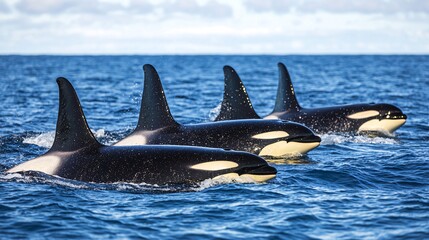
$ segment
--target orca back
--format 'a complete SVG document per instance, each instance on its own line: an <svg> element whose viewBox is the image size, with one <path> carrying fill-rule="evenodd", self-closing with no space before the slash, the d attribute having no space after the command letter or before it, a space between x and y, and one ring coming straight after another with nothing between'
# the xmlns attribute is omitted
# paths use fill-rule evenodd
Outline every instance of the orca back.
<svg viewBox="0 0 429 240"><path fill-rule="evenodd" d="M276 100L274 109L272 113L278 112L282 112L299 111L301 108L297 100L291 78L288 71L286 67L283 63L278 63L279 75L279 81Z"/></svg>
<svg viewBox="0 0 429 240"><path fill-rule="evenodd" d="M73 151L93 145L101 145L93 135L89 128L77 95L72 85L66 78L61 77L56 80L59 87L59 109L54 143L50 150L51 151Z"/></svg>
<svg viewBox="0 0 429 240"><path fill-rule="evenodd" d="M149 64L145 64L143 67L144 73L144 86L142 98L139 118L136 130L154 130L165 127L170 126L175 126L179 125L174 119L171 114L164 92L160 78L157 72L153 66Z"/></svg>
<svg viewBox="0 0 429 240"><path fill-rule="evenodd" d="M228 66L224 66L224 92L223 99L220 112L214 121L230 120L237 119L260 119L260 117L255 111L248 95L245 87L240 78L236 72L232 67Z"/></svg>

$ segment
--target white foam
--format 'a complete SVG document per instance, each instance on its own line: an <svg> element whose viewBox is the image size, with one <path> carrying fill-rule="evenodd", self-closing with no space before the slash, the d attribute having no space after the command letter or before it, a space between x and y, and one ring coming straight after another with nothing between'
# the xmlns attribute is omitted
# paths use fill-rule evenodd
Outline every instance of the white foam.
<svg viewBox="0 0 429 240"><path fill-rule="evenodd" d="M22 174L18 173L9 173L7 174L2 174L0 175L0 179L5 180L9 180L17 178L22 178L23 176Z"/></svg>
<svg viewBox="0 0 429 240"><path fill-rule="evenodd" d="M105 136L105 131L104 129L100 129L96 131L94 131L96 132L92 131L96 138L103 137Z"/></svg>
<svg viewBox="0 0 429 240"><path fill-rule="evenodd" d="M201 181L203 182L198 183L196 187L192 188L192 190L197 191L201 191L208 188L219 185L235 183L249 183L262 184L255 181L252 178L244 176L240 176L235 178L232 178L220 176L215 179L208 179Z"/></svg>
<svg viewBox="0 0 429 240"><path fill-rule="evenodd" d="M24 138L23 143L32 144L42 147L47 148L51 148L54 141L55 135L55 131L51 131L51 132L42 133L38 135L34 136L31 136ZM97 138L104 137L105 135L105 131L104 129L100 129L96 131L92 131L95 137Z"/></svg>
<svg viewBox="0 0 429 240"><path fill-rule="evenodd" d="M30 175L23 173L2 173L0 176L0 181L13 181L23 183L32 183L36 182L46 184L71 188L79 189L102 190L130 191L146 191L150 190L163 191L172 191L177 190L168 186L164 187L161 187L157 185L153 185L144 183L130 183L118 182L109 184L107 183L90 183L67 179L57 176L49 175L45 175L41 173L41 175L35 174L37 175L31 174Z"/></svg>
<svg viewBox="0 0 429 240"><path fill-rule="evenodd" d="M345 143L358 143L379 144L395 144L399 143L394 139L392 138L378 137L374 137L362 135L344 135L328 134L324 134L320 136L322 140L320 145L331 145Z"/></svg>
<svg viewBox="0 0 429 240"><path fill-rule="evenodd" d="M52 145L54 140L55 134L55 133L53 130L52 132L48 132L40 134L36 136L32 136L25 138L24 137L23 143L32 144L43 147L48 148L50 148Z"/></svg>
<svg viewBox="0 0 429 240"><path fill-rule="evenodd" d="M125 182L107 183L90 183L67 179L58 176L46 175L42 173L40 175L17 173L0 173L0 182L6 182L13 181L23 183L34 183L34 182L51 185L77 189L102 190L127 191L140 192L154 191L161 192L172 192L195 191L201 191L219 185L235 183L243 183L264 184L255 181L248 177L242 176L232 179L228 177L219 177L215 179L207 179L201 182L191 185L162 185L142 183L129 183Z"/></svg>
<svg viewBox="0 0 429 240"><path fill-rule="evenodd" d="M210 121L214 121L219 114L221 110L222 102L220 102L215 108L211 109L209 113L209 117Z"/></svg>
<svg viewBox="0 0 429 240"><path fill-rule="evenodd" d="M7 181L14 181L22 183L31 183L36 182L49 184L56 185L73 188L80 189L92 189L87 185L79 183L81 182L76 182L58 177L59 176L51 176L48 178L42 177L44 176L38 176L28 175L20 173L8 173L4 174L0 174L0 180Z"/></svg>

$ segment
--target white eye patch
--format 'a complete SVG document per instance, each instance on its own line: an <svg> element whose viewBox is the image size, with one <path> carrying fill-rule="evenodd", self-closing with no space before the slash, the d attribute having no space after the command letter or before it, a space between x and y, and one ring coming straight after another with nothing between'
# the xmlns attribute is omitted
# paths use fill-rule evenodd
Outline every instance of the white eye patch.
<svg viewBox="0 0 429 240"><path fill-rule="evenodd" d="M233 168L240 166L236 163L231 161L219 160L217 161L211 161L203 163L197 164L190 167L193 169L210 171L215 171Z"/></svg>
<svg viewBox="0 0 429 240"><path fill-rule="evenodd" d="M355 113L347 116L348 118L353 119L362 119L371 117L379 115L379 112L374 110L367 110L369 111L364 111Z"/></svg>
<svg viewBox="0 0 429 240"><path fill-rule="evenodd" d="M287 132L283 131L272 131L268 132L257 134L253 136L252 137L252 138L257 139L275 139L289 136L289 134Z"/></svg>

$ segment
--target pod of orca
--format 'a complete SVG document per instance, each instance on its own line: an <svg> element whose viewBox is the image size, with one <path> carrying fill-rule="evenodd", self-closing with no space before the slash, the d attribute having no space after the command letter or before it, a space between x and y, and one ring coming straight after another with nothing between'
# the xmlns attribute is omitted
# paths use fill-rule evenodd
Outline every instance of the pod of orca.
<svg viewBox="0 0 429 240"><path fill-rule="evenodd" d="M258 120L254 119L246 120L237 120L183 125L176 122L173 118L170 112L159 76L154 67L148 64L143 66L144 72L144 88L142 98L140 114L136 129L127 137L115 144L116 146L158 144L184 145L225 148L249 152L263 156L276 157L288 154L303 154L318 146L322 140L317 136L308 128L300 124L292 122L280 120Z"/></svg>
<svg viewBox="0 0 429 240"><path fill-rule="evenodd" d="M9 169L8 172L15 172L36 171L65 178L83 181L100 183L129 182L155 184L182 183L189 183L222 176L234 178L240 176L248 177L258 182L273 178L276 174L276 169L268 165L264 159L250 153L211 148L184 146L106 146L99 143L93 135L88 126L77 96L73 87L66 78L59 78L57 82L59 86L60 94L59 110L55 138L53 145L49 151L43 155Z"/></svg>
<svg viewBox="0 0 429 240"><path fill-rule="evenodd" d="M285 65L279 62L279 82L276 101L274 109L272 113L264 117L264 119L279 119L293 121L303 124L311 129L318 134L335 132L339 133L343 132L348 133L369 133L381 135L390 135L406 122L407 116L398 108L389 104L356 104L307 109L300 106L296 98L295 93L290 76ZM224 96L220 112L215 121L238 119L260 119L261 117L255 112L244 86L236 71L230 66L224 66L225 86Z"/></svg>
<svg viewBox="0 0 429 240"><path fill-rule="evenodd" d="M206 179L227 178L232 180L244 177L256 182L264 182L276 177L277 170L260 157L279 157L297 154L304 154L320 145L321 138L313 133L341 132L356 133L369 132L383 134L391 134L405 123L407 117L399 108L388 104L360 104L310 109L303 108L298 104L289 74L284 64L279 63L279 84L274 111L263 119L255 111L240 78L231 66L224 66L225 84L224 95L220 111L214 122L195 124L180 124L172 117L163 89L160 78L154 67L148 64L144 65L144 86L138 122L134 132L110 147L98 142L90 130L74 88L68 80L61 77L57 79L59 90L59 108L54 144L45 154L11 168L7 173L24 172L40 172L65 178L87 182L104 183L125 182L155 184L195 183Z"/></svg>

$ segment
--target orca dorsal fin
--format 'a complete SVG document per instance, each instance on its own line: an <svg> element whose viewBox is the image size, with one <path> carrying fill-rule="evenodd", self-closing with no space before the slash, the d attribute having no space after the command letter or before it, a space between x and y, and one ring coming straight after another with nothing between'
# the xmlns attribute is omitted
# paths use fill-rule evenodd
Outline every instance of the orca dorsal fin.
<svg viewBox="0 0 429 240"><path fill-rule="evenodd" d="M228 66L224 66L223 70L225 79L224 80L224 94L220 112L215 121L227 120L240 119L259 119L260 117L255 111L248 95L245 87L240 78L236 72L232 67Z"/></svg>
<svg viewBox="0 0 429 240"><path fill-rule="evenodd" d="M93 135L89 128L78 98L74 88L66 78L61 77L56 79L59 89L59 109L54 143L50 150L51 151L73 151L93 145L101 145Z"/></svg>
<svg viewBox="0 0 429 240"><path fill-rule="evenodd" d="M278 63L279 75L279 83L278 87L276 100L274 110L273 112L297 111L299 111L301 108L296 98L295 92L294 89L290 76L286 67L283 63Z"/></svg>
<svg viewBox="0 0 429 240"><path fill-rule="evenodd" d="M170 126L175 126L179 125L174 119L171 114L164 92L160 78L156 70L153 66L149 64L145 64L143 67L144 73L144 86L141 104L139 119L136 130L154 130L165 127Z"/></svg>

